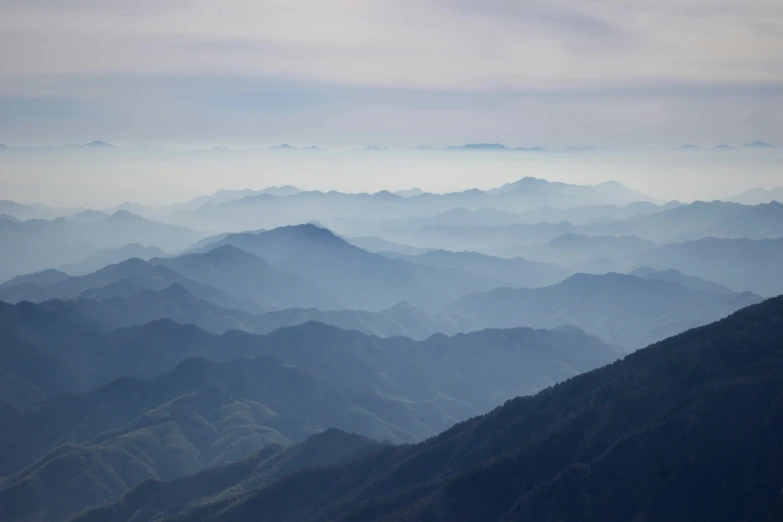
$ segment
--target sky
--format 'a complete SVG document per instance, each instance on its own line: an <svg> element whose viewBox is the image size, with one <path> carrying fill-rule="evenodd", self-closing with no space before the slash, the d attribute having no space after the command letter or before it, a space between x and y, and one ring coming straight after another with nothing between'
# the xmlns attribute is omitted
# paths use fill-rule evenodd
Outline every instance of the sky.
<svg viewBox="0 0 783 522"><path fill-rule="evenodd" d="M672 147L690 143L706 146L761 140L783 145L783 2L775 0L291 0L0 0L0 144L34 144L84 142L98 139L123 144L254 146L287 143L341 147L376 145L396 147L437 146L477 142L499 142L518 147L543 146Z"/></svg>

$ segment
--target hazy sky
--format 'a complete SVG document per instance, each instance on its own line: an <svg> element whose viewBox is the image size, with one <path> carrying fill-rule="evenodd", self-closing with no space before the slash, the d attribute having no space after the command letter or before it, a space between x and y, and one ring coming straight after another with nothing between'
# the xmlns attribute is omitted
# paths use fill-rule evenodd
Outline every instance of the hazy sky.
<svg viewBox="0 0 783 522"><path fill-rule="evenodd" d="M763 140L783 145L783 2L775 0L243 0L0 0L0 142L15 144L75 142L97 139L122 143L205 144L216 145L289 143L332 145L434 146L472 142L501 142L515 146L670 146L688 143L707 145Z"/></svg>

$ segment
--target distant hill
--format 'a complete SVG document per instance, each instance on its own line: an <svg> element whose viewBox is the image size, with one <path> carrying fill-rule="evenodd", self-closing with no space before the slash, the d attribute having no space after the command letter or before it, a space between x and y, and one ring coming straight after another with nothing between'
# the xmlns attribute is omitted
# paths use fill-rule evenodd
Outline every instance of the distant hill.
<svg viewBox="0 0 783 522"><path fill-rule="evenodd" d="M453 252L442 250L435 250L430 252L412 256L400 256L409 261L437 268L457 268L472 274L492 280L497 285L508 285L518 287L538 287L551 285L561 281L571 275L570 271L556 264L530 261L520 257L506 259L473 252Z"/></svg>
<svg viewBox="0 0 783 522"><path fill-rule="evenodd" d="M407 197L416 196L424 193L424 191L417 187L415 187L410 189L397 191L393 194L403 197Z"/></svg>
<svg viewBox="0 0 783 522"><path fill-rule="evenodd" d="M758 188L750 189L740 194L729 199L729 201L746 205L753 205L766 204L775 201L779 203L783 203L783 187L777 187L770 189L766 189Z"/></svg>
<svg viewBox="0 0 783 522"><path fill-rule="evenodd" d="M5 254L0 260L0 280L73 263L78 263L99 251L115 249L130 244L142 244L148 247L156 247L164 251L177 251L185 248L203 236L190 229L152 221L126 211L118 211L106 217L83 221L60 218L51 221L37 219L21 222L12 227L0 227L0 248Z"/></svg>
<svg viewBox="0 0 783 522"><path fill-rule="evenodd" d="M71 276L64 272L52 269L47 269L42 271L30 274L17 276L0 284L0 288L27 285L36 285L45 286L55 284L70 278Z"/></svg>
<svg viewBox="0 0 783 522"><path fill-rule="evenodd" d="M783 266L780 262L783 257L783 239L752 240L748 239L729 239L709 237L698 240L666 245L656 250L629 257L623 264L628 267L648 266L660 270L672 268L687 274L696 274L700 277L725 285L735 291L750 291L766 296L773 296L783 292Z"/></svg>
<svg viewBox="0 0 783 522"><path fill-rule="evenodd" d="M340 303L315 284L296 275L285 271L272 265L265 260L229 244L225 244L203 253L193 253L171 258L155 258L150 260L151 264L164 266L189 278L219 289L230 295L253 300L273 307L286 308L296 307L309 308L334 309L341 308Z"/></svg>
<svg viewBox="0 0 783 522"><path fill-rule="evenodd" d="M388 241L375 237L344 237L345 240L354 245L370 252L379 253L390 252L409 255L417 255L429 251L430 249L416 247Z"/></svg>
<svg viewBox="0 0 783 522"><path fill-rule="evenodd" d="M314 322L275 330L264 337L231 330L217 337L191 325L182 325L166 320L110 331L103 331L88 314L82 315L79 308L51 302L40 306L25 302L17 305L0 304L1 368L39 388L46 396L65 391L80 392L102 385L122 376L151 377L172 368L187 357L205 357L218 360L229 360L241 357L272 356L318 372L330 382L360 382L389 394L415 376L417 400L431 400L441 392L458 400L442 403L451 416L466 409L475 413L496 403L492 396L525 393L543 386L547 378L561 379L573 371L583 371L595 362L612 360L618 353L616 349L575 329L549 332L524 329L509 331L484 331L450 337L439 334L420 342L404 337L379 338ZM488 358L480 364L462 368L462 357L470 358L474 350L485 350ZM553 359L569 358L567 367L537 361L550 350ZM441 374L435 369L444 364L460 364L457 374ZM517 377L506 382L500 377L513 370ZM460 375L473 377L456 388ZM525 346L536 346L539 352L520 350ZM391 311L395 314L412 313L403 309ZM582 346L584 351L570 352L574 346ZM512 369L526 363L528 369ZM495 376L489 381L482 371ZM453 357L448 362L441 357Z"/></svg>
<svg viewBox="0 0 783 522"><path fill-rule="evenodd" d="M710 237L762 239L783 237L783 204L775 202L752 206L720 201L704 202L698 201L688 205L683 205L656 213L601 225L594 225L587 230L590 235L619 235L628 234L661 243L666 242L679 242Z"/></svg>
<svg viewBox="0 0 783 522"><path fill-rule="evenodd" d="M61 217L73 212L73 209L58 209L39 204L26 204L8 200L0 200L0 214L4 214L22 221L36 219L51 219Z"/></svg>
<svg viewBox="0 0 783 522"><path fill-rule="evenodd" d="M651 201L650 197L638 192L634 191L615 181L611 181L595 185L572 185L560 182L552 182L542 179L531 177L526 177L519 180L488 191L493 196L523 193L527 196L540 198L540 206L553 204L564 207L575 206L582 204L594 204L599 203L624 205L636 201ZM562 204L567 202L570 196L571 204Z"/></svg>
<svg viewBox="0 0 783 522"><path fill-rule="evenodd" d="M110 329L139 325L162 319L168 319L181 324L193 324L211 333L221 334L229 330L239 330L256 334L267 334L279 328L315 321L333 325L346 330L356 330L366 334L382 337L404 336L421 340L425 339L436 333L450 335L474 330L472 322L461 317L442 314L431 314L415 308L405 303L401 303L389 309L376 312L353 310L324 311L317 309L292 308L257 314L248 313L241 310L223 308L195 297L183 286L176 283L162 290L146 290L127 296L110 297L101 300L83 299L68 301L51 300L40 303L43 308L62 313L103 329Z"/></svg>
<svg viewBox="0 0 783 522"><path fill-rule="evenodd" d="M430 226L403 228L390 228L382 230L383 238L387 240L423 248L437 249L453 251L474 251L494 255L510 251L510 247L517 245L529 245L549 241L564 234L581 232L583 228L567 222L542 222L533 224L520 224L505 226ZM503 257L518 257L521 253L504 253Z"/></svg>
<svg viewBox="0 0 783 522"><path fill-rule="evenodd" d="M257 192L267 194L279 196L288 196L296 194L303 190L291 185L284 185L277 187L268 187ZM311 146L308 150L314 150ZM315 149L319 149L316 146Z"/></svg>
<svg viewBox="0 0 783 522"><path fill-rule="evenodd" d="M508 147L499 143L479 143L475 144L467 144L460 146L449 146L448 149L451 150L479 150L498 151L502 151L513 150Z"/></svg>
<svg viewBox="0 0 783 522"><path fill-rule="evenodd" d="M545 206L568 208L584 205L625 205L638 201L652 201L649 197L615 182L609 182L596 185L573 185L533 178L525 178L487 192L475 189L443 194L425 193L404 197L387 192L351 194L336 192L303 191L292 195L280 196L261 193L212 205L204 205L198 208L183 208L168 216L166 221L198 229L219 231L238 231L248 229L248 222L259 228L274 228L293 223L304 223L314 220L326 222L335 219L364 219L372 215L374 220L401 219L430 216L458 208L474 210L488 207L518 213ZM357 235L356 231L341 230L341 232Z"/></svg>
<svg viewBox="0 0 783 522"><path fill-rule="evenodd" d="M629 274L643 279L669 281L678 283L688 288L695 290L711 292L718 294L730 294L735 292L723 285L709 281L699 277L685 275L677 269L658 270L648 267L640 267Z"/></svg>
<svg viewBox="0 0 783 522"><path fill-rule="evenodd" d="M72 221L83 222L88 222L95 221L109 217L108 213L102 211L92 210L83 210L70 215L66 218Z"/></svg>
<svg viewBox="0 0 783 522"><path fill-rule="evenodd" d="M447 298L440 290L433 287L431 282L416 276L415 268L402 261L390 260L381 255L368 252L352 245L325 229L312 225L298 225L257 233L232 234L207 247L230 245L252 253L287 271L313 282L339 301L346 308L377 310L387 308L401 301L408 301L415 305L430 308L444 302Z"/></svg>
<svg viewBox="0 0 783 522"><path fill-rule="evenodd" d="M654 242L630 235L620 236L588 236L571 233L567 233L557 237L545 243L536 245L513 245L496 253L505 256L522 256L535 261L553 263L560 263L575 271L581 270L601 272L612 267L615 259L655 249L659 246Z"/></svg>
<svg viewBox="0 0 783 522"><path fill-rule="evenodd" d="M472 419L422 443L404 448L385 448L348 463L297 472L267 486L237 496L204 503L177 515L180 522L212 521L241 522L255 520L261 512L280 522L331 520L431 522L487 520L532 520L546 522L621 522L634 520L776 520L783 517L779 433L783 428L783 414L777 398L783 393L783 297L744 309L710 326L694 329L631 354L623 360L556 385L532 397L517 398L483 416Z"/></svg>
<svg viewBox="0 0 783 522"><path fill-rule="evenodd" d="M619 220L624 220L644 215L652 214L682 205L678 201L673 201L660 205L645 201L639 201L621 205L585 205L564 209L549 207L543 207L519 214L520 223L537 223L542 222L555 223L567 221L576 225L591 225Z"/></svg>
<svg viewBox="0 0 783 522"><path fill-rule="evenodd" d="M0 286L0 300L12 303L23 301L39 302L52 299L71 299L79 297L98 299L130 296L146 290L161 290L175 283L181 285L197 298L225 308L233 308L253 312L259 312L267 310L259 303L251 299L233 296L219 289L192 279L166 267L136 258L131 258L82 276L64 277L58 272L47 271L14 279Z"/></svg>
<svg viewBox="0 0 783 522"><path fill-rule="evenodd" d="M715 321L743 307L760 302L763 298L751 293L723 295L690 289L675 282L643 279L634 276L612 273L603 275L577 274L556 285L534 289L521 289L499 288L489 292L462 297L446 310L473 320L478 327L500 327L529 326L541 328L550 328L562 325L575 325L590 333L629 349L636 349L694 327Z"/></svg>
<svg viewBox="0 0 783 522"><path fill-rule="evenodd" d="M379 223L380 226L399 226L409 228L427 226L506 226L526 222L519 214L490 207L486 207L478 209L468 209L460 207L451 209L433 216L410 218L403 220L393 220Z"/></svg>
<svg viewBox="0 0 783 522"><path fill-rule="evenodd" d="M132 243L121 247L95 251L79 261L59 266L58 269L72 275L84 275L98 270L108 265L116 264L128 259L135 258L144 260L167 255L161 249L153 246L144 246L137 243Z"/></svg>

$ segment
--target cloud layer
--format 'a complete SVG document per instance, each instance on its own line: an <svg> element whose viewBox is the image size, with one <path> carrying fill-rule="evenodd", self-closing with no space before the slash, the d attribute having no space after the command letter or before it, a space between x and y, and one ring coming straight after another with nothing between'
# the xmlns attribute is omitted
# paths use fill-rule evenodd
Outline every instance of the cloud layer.
<svg viewBox="0 0 783 522"><path fill-rule="evenodd" d="M746 141L752 139L783 140L783 4L776 0L634 0L620 3L607 0L337 0L330 2L311 0L175 0L131 2L84 0L66 3L52 0L0 0L0 140L9 142L66 141L96 137L115 140L169 142L280 142L427 144L481 140L543 145Z"/></svg>

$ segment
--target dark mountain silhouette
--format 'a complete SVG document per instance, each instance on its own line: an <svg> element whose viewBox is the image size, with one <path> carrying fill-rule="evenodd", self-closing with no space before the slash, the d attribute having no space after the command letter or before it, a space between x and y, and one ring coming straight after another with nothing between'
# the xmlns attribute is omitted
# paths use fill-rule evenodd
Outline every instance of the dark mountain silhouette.
<svg viewBox="0 0 783 522"><path fill-rule="evenodd" d="M271 265L262 259L227 243L204 253L193 253L173 258L156 258L149 261L153 264L164 266L189 278L222 290L229 294L282 308L296 307L330 309L341 308L340 303L309 281Z"/></svg>
<svg viewBox="0 0 783 522"><path fill-rule="evenodd" d="M477 327L504 327L527 326L547 328L570 324L629 349L636 349L694 327L712 322L748 305L758 303L763 298L751 293L719 295L712 292L693 290L675 282L644 279L630 275L610 273L603 275L577 274L554 286L532 289L499 288L489 292L462 297L446 310L473 320Z"/></svg>
<svg viewBox="0 0 783 522"><path fill-rule="evenodd" d="M781 445L778 435L783 428L783 413L778 398L783 392L783 297L744 309L710 326L694 329L631 354L623 360L561 383L532 397L514 399L486 415L472 419L416 446L383 449L351 462L325 468L303 470L257 490L193 507L176 518L180 522L211 520L230 522L256 521L260 513L274 521L360 521L453 522L481 520L512 520L608 522L636 520L777 520L783 516Z"/></svg>
<svg viewBox="0 0 783 522"><path fill-rule="evenodd" d="M750 148L774 148L774 145L761 141L755 141L753 142L744 144L743 147Z"/></svg>
<svg viewBox="0 0 783 522"><path fill-rule="evenodd" d="M783 265L780 261L783 257L783 239L752 240L748 239L729 239L709 237L699 240L667 245L653 251L630 257L623 261L626 267L648 266L660 270L673 268L687 274L697 274L701 277L724 285L735 291L750 291L766 296L772 296L783 292Z"/></svg>
<svg viewBox="0 0 783 522"><path fill-rule="evenodd" d="M734 291L723 285L709 281L699 277L685 275L677 269L658 270L648 267L641 267L631 272L631 275L644 279L669 281L678 283L688 288L695 290L706 291L721 294L730 294Z"/></svg>
<svg viewBox="0 0 783 522"><path fill-rule="evenodd" d="M423 340L436 333L450 335L474 330L472 322L457 316L441 314L430 314L402 302L389 309L376 312L353 310L326 311L317 309L292 308L258 314L252 314L240 310L223 308L196 298L181 285L176 283L162 290L146 290L123 297L112 297L101 300L83 299L68 301L51 300L40 303L43 308L64 314L77 320L101 329L112 329L144 324L161 319L168 319L181 324L193 324L211 333L221 334L229 330L239 330L256 334L265 334L280 328L315 321L333 325L346 330L356 330L366 334L382 337L402 336Z"/></svg>

